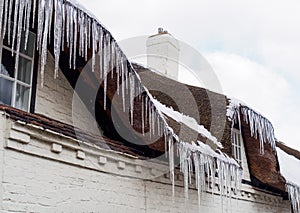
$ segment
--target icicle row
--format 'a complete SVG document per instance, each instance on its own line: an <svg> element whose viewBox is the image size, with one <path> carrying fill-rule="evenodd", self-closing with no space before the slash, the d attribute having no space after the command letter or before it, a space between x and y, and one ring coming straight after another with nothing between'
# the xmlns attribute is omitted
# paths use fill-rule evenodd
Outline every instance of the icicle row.
<svg viewBox="0 0 300 213"><path fill-rule="evenodd" d="M286 191L288 192L290 201L291 201L292 207L294 212L296 213L300 213L300 187L290 183L287 183L286 186Z"/></svg>
<svg viewBox="0 0 300 213"><path fill-rule="evenodd" d="M2 35L2 31L3 21L2 23L3 16L4 4L4 0L0 1L0 38Z"/></svg>
<svg viewBox="0 0 300 213"><path fill-rule="evenodd" d="M232 123L232 129L235 124L238 124L241 130L241 113L243 116L243 118L246 123L250 126L251 137L254 137L255 139L259 139L260 143L260 152L264 154L264 143L269 143L274 151L276 146L275 140L275 136L273 127L270 121L258 113L246 106L233 99L230 99L230 103L227 109L227 116L231 119Z"/></svg>
<svg viewBox="0 0 300 213"><path fill-rule="evenodd" d="M62 0L55 0L55 19L54 24L55 28L54 29L54 49L55 63L54 76L55 78L58 76L59 62L60 52L60 48L62 44L62 31L63 27L62 10Z"/></svg>
<svg viewBox="0 0 300 213"><path fill-rule="evenodd" d="M218 174L218 183L222 200L225 198L231 198L232 194L232 190L239 195L241 185L242 173L240 166L233 160L224 154L222 153L218 154L211 150L208 146L201 142L198 142L198 145L181 142L178 147L178 150L180 158L180 170L184 176L184 185L185 197L188 198L188 185L190 181L191 177L193 171L195 171L195 184L198 191L198 201L200 205L200 199L202 192L207 191L209 186L206 181L207 180L212 183L212 192L217 179L216 175Z"/></svg>

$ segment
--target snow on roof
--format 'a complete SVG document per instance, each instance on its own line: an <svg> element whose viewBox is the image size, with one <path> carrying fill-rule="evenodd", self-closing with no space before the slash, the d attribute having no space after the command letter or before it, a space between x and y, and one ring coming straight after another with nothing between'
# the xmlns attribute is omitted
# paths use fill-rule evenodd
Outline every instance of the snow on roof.
<svg viewBox="0 0 300 213"><path fill-rule="evenodd" d="M68 2L74 6L79 9L83 12L85 13L90 17L94 19L99 23L101 23L102 27L104 27L103 25L95 15L81 3L77 0L66 0L66 2Z"/></svg>
<svg viewBox="0 0 300 213"><path fill-rule="evenodd" d="M153 99L155 106L165 114L173 119L178 122L184 124L195 131L199 133L203 136L207 138L216 144L218 148L223 148L222 144L218 141L216 137L215 137L202 125L198 124L198 123L195 119L180 112L175 111L172 107L169 107L163 104L157 100L155 99Z"/></svg>
<svg viewBox="0 0 300 213"><path fill-rule="evenodd" d="M300 160L293 156L288 154L284 151L278 147L276 147L279 163L280 167L280 171L287 181L287 182L295 184L299 186L300 186Z"/></svg>

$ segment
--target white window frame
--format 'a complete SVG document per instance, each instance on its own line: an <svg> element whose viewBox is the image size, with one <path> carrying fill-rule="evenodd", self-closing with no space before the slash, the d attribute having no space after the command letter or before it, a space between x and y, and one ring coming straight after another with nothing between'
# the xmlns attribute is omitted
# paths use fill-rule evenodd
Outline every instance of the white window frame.
<svg viewBox="0 0 300 213"><path fill-rule="evenodd" d="M242 155L242 151L243 139L240 130L236 129L232 129L231 136L232 152L233 156L240 165L242 165L243 158Z"/></svg>
<svg viewBox="0 0 300 213"><path fill-rule="evenodd" d="M15 77L11 77L0 73L0 77L9 81L13 82L12 96L11 105L12 107L16 107L16 97L17 85L25 86L25 87L29 88L29 93L27 111L28 113L30 110L32 94L32 83L34 68L35 52L35 48L36 34L30 31L29 32L34 36L34 40L33 45L34 45L33 50L32 57L25 54L20 51L19 52L19 61L21 56L22 57L30 61L31 61L30 83L28 84L19 80L18 81L19 63L16 64L14 76ZM6 51L13 52L15 56L16 55L16 51L11 48L12 47L6 46L3 42L4 38L0 38L0 66L2 63L2 53L3 49L8 50ZM23 48L22 45L21 48Z"/></svg>

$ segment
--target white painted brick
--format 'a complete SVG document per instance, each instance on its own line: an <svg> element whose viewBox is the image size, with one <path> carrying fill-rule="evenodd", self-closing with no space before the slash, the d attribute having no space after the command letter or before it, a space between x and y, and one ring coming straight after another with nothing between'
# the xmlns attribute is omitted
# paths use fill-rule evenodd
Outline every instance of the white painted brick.
<svg viewBox="0 0 300 213"><path fill-rule="evenodd" d="M62 151L62 145L54 143L53 142L51 149L52 152L57 153L61 153Z"/></svg>
<svg viewBox="0 0 300 213"><path fill-rule="evenodd" d="M124 170L126 166L125 162L119 161L118 164L118 168L122 170Z"/></svg>
<svg viewBox="0 0 300 213"><path fill-rule="evenodd" d="M151 175L155 176L157 173L156 169L155 168L151 168L150 171Z"/></svg>
<svg viewBox="0 0 300 213"><path fill-rule="evenodd" d="M78 150L76 154L76 157L81 160L84 160L85 158L85 153L82 151Z"/></svg>
<svg viewBox="0 0 300 213"><path fill-rule="evenodd" d="M10 130L9 138L20 142L26 144L28 144L30 141L30 136L24 133L17 131L12 130L11 132Z"/></svg>
<svg viewBox="0 0 300 213"><path fill-rule="evenodd" d="M79 99L74 99L72 98L77 97L68 81L63 74L60 69L58 73L58 78L54 79L53 76L54 64L54 60L52 55L48 53L47 62L45 68L44 85L45 86L41 87L41 79L40 72L38 72L38 78L36 95L35 112L39 114L42 114L54 119L68 124L73 125L83 130L99 134L103 134L99 130L97 124L94 120L90 114L86 109L83 103L79 101L73 101ZM74 119L75 123L72 123Z"/></svg>
<svg viewBox="0 0 300 213"><path fill-rule="evenodd" d="M107 158L102 156L100 156L99 159L99 164L104 165L107 163Z"/></svg>
<svg viewBox="0 0 300 213"><path fill-rule="evenodd" d="M135 171L138 173L142 173L143 169L142 166L138 165L137 164Z"/></svg>

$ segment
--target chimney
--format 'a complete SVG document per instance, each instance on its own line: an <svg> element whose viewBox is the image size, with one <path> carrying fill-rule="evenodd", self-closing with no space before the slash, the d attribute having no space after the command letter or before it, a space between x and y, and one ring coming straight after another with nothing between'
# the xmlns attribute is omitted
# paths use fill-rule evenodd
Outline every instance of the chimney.
<svg viewBox="0 0 300 213"><path fill-rule="evenodd" d="M147 64L149 67L154 69L160 73L174 80L178 80L178 73L179 65L178 67L179 53L179 42L170 34L162 28L158 28L158 33L149 37L147 40Z"/></svg>

